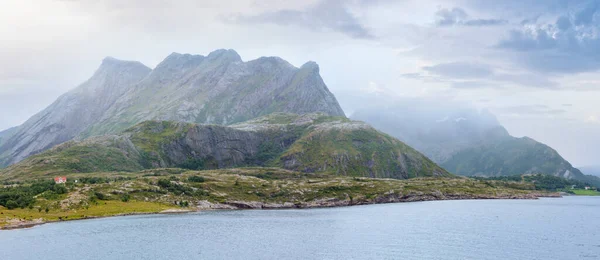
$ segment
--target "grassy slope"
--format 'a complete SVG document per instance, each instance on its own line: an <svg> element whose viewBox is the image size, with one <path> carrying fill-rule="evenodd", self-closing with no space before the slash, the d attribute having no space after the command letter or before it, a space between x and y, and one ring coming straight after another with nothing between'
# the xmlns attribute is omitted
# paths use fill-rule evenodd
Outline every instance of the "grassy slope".
<svg viewBox="0 0 600 260"><path fill-rule="evenodd" d="M572 192L576 195L591 196L600 196L600 192L595 190L576 189L575 189L570 189L572 190L567 190Z"/></svg>
<svg viewBox="0 0 600 260"><path fill-rule="evenodd" d="M462 178L418 178L407 180L379 179L348 177L337 177L329 175L308 174L273 168L241 168L231 169L200 171L187 171L180 169L155 169L132 173L97 173L93 176L109 178L96 184L68 183L69 192L49 199L39 196L32 208L8 210L0 207L0 227L21 220L35 220L46 221L65 220L133 213L151 213L180 207L173 202L186 201L189 208L194 208L202 201L238 206L240 202L279 203L291 203L300 207L306 207L311 205L332 206L419 200L481 198L503 198L526 197L533 192L533 185L524 183L509 183L497 181L485 181ZM78 173L69 174L70 181L90 175ZM204 182L189 182L189 176L201 176ZM126 193L131 199L127 202L120 201ZM102 193L104 201L97 199L97 193ZM319 204L325 201L338 204ZM45 214L45 208L49 208L49 212ZM161 184L168 183L168 187Z"/></svg>
<svg viewBox="0 0 600 260"><path fill-rule="evenodd" d="M449 160L440 165L454 174L469 176L506 176L535 173L540 173L554 175L558 169L562 169L561 175L566 170L571 171L571 178L597 186L600 186L600 178L589 175L585 175L577 169L572 167L570 163L562 158L555 150L548 146L526 137L522 138L512 138L493 145L478 147L464 150L456 154Z"/></svg>
<svg viewBox="0 0 600 260"><path fill-rule="evenodd" d="M304 135L280 156L280 161L294 159L301 163L295 170L328 172L340 175L374 177L395 178L404 179L409 178L433 176L433 172L437 172L443 176L448 174L427 158L408 146L396 139L372 129L352 129L335 128L325 131L312 131ZM399 175L404 169L409 173L403 176Z"/></svg>
<svg viewBox="0 0 600 260"><path fill-rule="evenodd" d="M258 154L253 158L246 158L245 164L231 166L273 166L308 172L321 172L347 176L357 176L391 178L407 178L433 176L450 176L447 172L418 152L399 141L359 122L353 122L345 118L320 115L302 116L279 113L253 120L243 125L251 127L259 126L258 130L267 138L258 148ZM101 137L79 143L71 142L59 146L47 152L29 158L0 172L0 180L7 179L15 180L31 178L35 176L52 176L73 173L112 172L132 172L164 165L171 167L179 165L170 165L163 150L163 145L183 139L190 129L196 127L205 127L187 123L159 121L147 121L125 131L120 137ZM224 126L210 126L217 131ZM301 164L288 165L290 160Z"/></svg>
<svg viewBox="0 0 600 260"><path fill-rule="evenodd" d="M453 173L468 176L506 176L533 173L541 173L555 175L557 170L562 169L562 173L566 170L570 170L572 178L595 185L600 185L600 178L585 175L577 169L572 167L570 163L565 160L553 149L546 145L526 137L524 138L512 138L496 144L468 149L460 152L455 155L449 160L441 164L441 166Z"/></svg>

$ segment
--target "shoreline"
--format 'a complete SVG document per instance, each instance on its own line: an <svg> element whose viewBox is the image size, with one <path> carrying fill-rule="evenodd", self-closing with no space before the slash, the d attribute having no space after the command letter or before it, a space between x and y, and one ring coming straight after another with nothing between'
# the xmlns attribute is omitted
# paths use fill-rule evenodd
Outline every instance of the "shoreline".
<svg viewBox="0 0 600 260"><path fill-rule="evenodd" d="M280 203L268 203L257 201L230 201L223 203L214 203L206 201L199 201L194 208L168 209L156 212L134 212L124 213L102 216L87 216L83 218L66 219L58 220L47 220L39 219L28 221L20 221L1 227L0 231L22 229L30 228L41 225L51 223L83 220L127 216L135 216L165 214L179 214L206 211L221 210L261 210L294 209L332 208L339 207L348 207L366 205L433 201L456 200L517 200L533 200L541 198L561 198L564 196L559 193L534 193L502 196L474 195L461 195L457 196L449 195L445 195L441 194L426 194L403 196L383 196L372 200L354 201L351 199L327 199L295 204L290 202Z"/></svg>

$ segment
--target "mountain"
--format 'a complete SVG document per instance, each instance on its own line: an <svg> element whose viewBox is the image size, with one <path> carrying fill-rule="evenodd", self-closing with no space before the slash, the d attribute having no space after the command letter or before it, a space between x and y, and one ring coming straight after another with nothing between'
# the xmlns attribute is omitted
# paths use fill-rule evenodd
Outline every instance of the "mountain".
<svg viewBox="0 0 600 260"><path fill-rule="evenodd" d="M316 172L347 176L363 176L367 177L404 179L416 177L452 176L423 155L396 139L380 132L363 122L352 121L344 117L334 117L323 114L309 114L301 115L276 113L245 122L228 126L214 125L201 125L188 123L167 121L146 121L132 127L117 135L108 135L88 138L82 141L71 141L57 146L43 153L28 158L1 171L0 176L5 179L88 172L132 172L144 169L173 167L192 169L212 169L251 166L269 166L310 173Z"/></svg>
<svg viewBox="0 0 600 260"><path fill-rule="evenodd" d="M319 74L319 67L315 62L309 62L298 68L278 57L265 57L246 62L233 50L217 50L206 56L173 53L152 70L138 62L106 58L91 78L75 89L58 98L53 104L28 120L0 143L0 166L16 163L31 155L39 153L59 144L73 139L80 140L88 137L117 133L146 120L164 120L229 125L275 112L304 113L320 112L332 116L345 116L334 95L330 93Z"/></svg>
<svg viewBox="0 0 600 260"><path fill-rule="evenodd" d="M362 109L354 113L351 117L358 120L363 120L378 129L394 136L423 153L448 171L456 174L470 176L501 176L536 173L541 173L594 183L600 183L600 179L590 176L586 176L558 154L555 150L548 146L528 137L518 138L511 136L497 120L494 115L486 111L477 111L473 109L463 108L452 109L446 108L437 108L423 104L411 103L410 107L402 105L398 106L389 106L384 109Z"/></svg>
<svg viewBox="0 0 600 260"><path fill-rule="evenodd" d="M594 165L590 166L586 166L580 167L579 168L582 172L586 174L600 177L600 165Z"/></svg>
<svg viewBox="0 0 600 260"><path fill-rule="evenodd" d="M2 145L3 141L15 132L17 128L15 127L14 127L1 131L0 132L0 146Z"/></svg>

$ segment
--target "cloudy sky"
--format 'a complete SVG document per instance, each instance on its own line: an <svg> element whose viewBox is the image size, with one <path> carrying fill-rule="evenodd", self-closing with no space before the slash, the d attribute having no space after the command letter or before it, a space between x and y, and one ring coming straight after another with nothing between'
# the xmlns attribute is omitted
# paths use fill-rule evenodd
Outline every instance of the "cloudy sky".
<svg viewBox="0 0 600 260"><path fill-rule="evenodd" d="M513 136L529 136L553 147L576 166L600 164L600 15L600 1L540 0L511 0L495 1L473 0L436 1L420 0L298 0L294 1L272 0L168 1L162 0L2 0L0 6L0 129L18 125L48 105L57 97L90 77L106 55L127 60L138 60L152 68L172 52L204 54L219 48L234 48L246 61L262 56L279 56L298 66L312 59L320 65L322 76L349 116L364 96L381 94L409 98L425 98L467 104L479 109L490 109Z"/></svg>

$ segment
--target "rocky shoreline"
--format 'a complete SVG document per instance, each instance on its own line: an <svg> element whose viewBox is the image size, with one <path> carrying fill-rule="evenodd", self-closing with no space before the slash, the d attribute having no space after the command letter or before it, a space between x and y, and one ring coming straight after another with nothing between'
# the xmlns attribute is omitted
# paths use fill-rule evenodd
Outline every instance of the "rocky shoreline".
<svg viewBox="0 0 600 260"><path fill-rule="evenodd" d="M283 203L268 203L257 201L228 201L221 203L214 203L207 201L198 201L196 207L188 209L170 209L157 212L137 212L118 214L107 216L88 216L84 218L76 219L67 219L52 221L44 220L40 218L32 220L20 220L16 219L12 221L7 225L0 228L0 230L8 230L28 228L48 223L110 217L137 215L162 214L173 214L194 212L210 210L234 210L257 209L273 210L274 209L303 209L318 208L343 207L363 205L427 201L450 200L476 200L499 199L528 199L551 198L562 198L561 194L557 193L539 193L517 194L487 195L489 194L462 194L458 195L452 194L443 194L441 192L429 194L411 194L407 195L389 194L370 200L354 200L351 198L341 199L335 198L315 200L310 202L296 203L287 202Z"/></svg>

